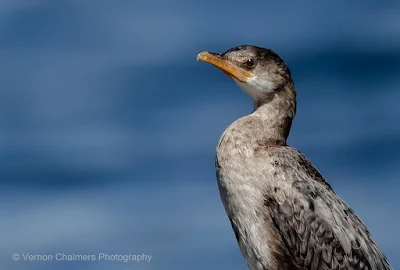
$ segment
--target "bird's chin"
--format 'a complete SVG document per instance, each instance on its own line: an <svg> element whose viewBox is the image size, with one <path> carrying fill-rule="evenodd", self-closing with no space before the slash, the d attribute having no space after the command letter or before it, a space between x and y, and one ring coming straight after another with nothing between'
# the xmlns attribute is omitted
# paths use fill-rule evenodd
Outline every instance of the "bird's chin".
<svg viewBox="0 0 400 270"><path fill-rule="evenodd" d="M262 80L258 79L257 77L253 77L246 81L247 82L242 82L236 79L237 78L232 78L241 89L255 100L263 99L264 98L274 93L275 85L269 82Z"/></svg>

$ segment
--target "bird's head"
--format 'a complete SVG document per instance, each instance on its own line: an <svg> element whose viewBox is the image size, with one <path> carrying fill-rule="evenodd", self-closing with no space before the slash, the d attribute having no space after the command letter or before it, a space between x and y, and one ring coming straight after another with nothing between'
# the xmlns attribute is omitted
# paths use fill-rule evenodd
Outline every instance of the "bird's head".
<svg viewBox="0 0 400 270"><path fill-rule="evenodd" d="M293 83L290 72L284 61L275 53L271 50L249 45L242 45L230 49L223 53L214 53L203 51L197 55L197 59L212 64L220 69L237 83L241 89L247 93L253 98L255 102L270 98L276 93L289 83Z"/></svg>

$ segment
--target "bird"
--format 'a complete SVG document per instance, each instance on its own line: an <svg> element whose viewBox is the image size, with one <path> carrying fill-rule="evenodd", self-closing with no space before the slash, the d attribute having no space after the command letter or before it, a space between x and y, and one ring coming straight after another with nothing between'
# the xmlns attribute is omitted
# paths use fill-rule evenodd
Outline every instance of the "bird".
<svg viewBox="0 0 400 270"><path fill-rule="evenodd" d="M232 48L223 53L201 52L197 55L197 59L219 68L253 99L254 109L250 114L238 119L226 128L219 140L216 152L215 166L220 196L243 256L250 270L387 270L393 269L362 221L356 214L337 194L331 186L303 153L286 143L296 111L296 91L290 70L280 56L271 50L251 45L241 45Z"/></svg>

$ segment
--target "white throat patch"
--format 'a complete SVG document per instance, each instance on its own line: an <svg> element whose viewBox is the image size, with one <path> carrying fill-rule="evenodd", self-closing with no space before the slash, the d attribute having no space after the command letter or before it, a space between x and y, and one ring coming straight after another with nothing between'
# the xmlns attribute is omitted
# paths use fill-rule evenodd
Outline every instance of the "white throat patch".
<svg viewBox="0 0 400 270"><path fill-rule="evenodd" d="M262 98L269 94L273 93L276 86L273 82L268 81L260 79L256 76L253 77L248 79L246 83L238 81L237 79L233 78L233 79L236 83L242 90L248 94L255 100Z"/></svg>

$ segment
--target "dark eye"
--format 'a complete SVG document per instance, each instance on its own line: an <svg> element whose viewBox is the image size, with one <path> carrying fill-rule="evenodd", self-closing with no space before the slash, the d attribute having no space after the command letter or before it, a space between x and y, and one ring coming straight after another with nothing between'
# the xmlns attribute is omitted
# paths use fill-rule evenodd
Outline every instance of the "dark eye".
<svg viewBox="0 0 400 270"><path fill-rule="evenodd" d="M246 67L251 68L255 66L255 63L253 59L251 58L250 58L246 60L245 65Z"/></svg>

